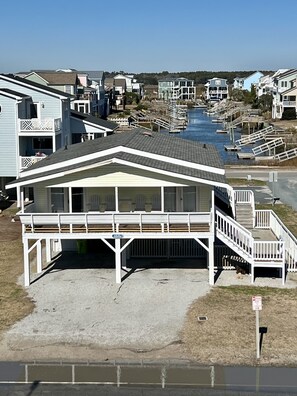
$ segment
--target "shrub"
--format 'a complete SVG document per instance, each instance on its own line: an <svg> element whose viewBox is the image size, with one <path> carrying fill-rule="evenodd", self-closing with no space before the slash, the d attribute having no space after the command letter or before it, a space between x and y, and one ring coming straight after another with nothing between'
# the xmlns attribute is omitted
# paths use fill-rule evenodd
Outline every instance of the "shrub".
<svg viewBox="0 0 297 396"><path fill-rule="evenodd" d="M284 109L282 116L282 120L291 120L296 119L296 109L294 108L286 108L288 109Z"/></svg>

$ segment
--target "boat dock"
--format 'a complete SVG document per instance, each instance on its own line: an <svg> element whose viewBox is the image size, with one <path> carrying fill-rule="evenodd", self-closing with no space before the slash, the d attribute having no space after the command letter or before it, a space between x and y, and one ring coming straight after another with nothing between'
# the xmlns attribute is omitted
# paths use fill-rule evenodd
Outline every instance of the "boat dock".
<svg viewBox="0 0 297 396"><path fill-rule="evenodd" d="M240 159L246 160L250 160L255 158L255 156L251 151L250 153L246 152L243 153L242 151L241 153L237 153L237 158Z"/></svg>
<svg viewBox="0 0 297 396"><path fill-rule="evenodd" d="M224 145L224 149L227 151L240 151L241 149L241 147L234 144L232 145Z"/></svg>

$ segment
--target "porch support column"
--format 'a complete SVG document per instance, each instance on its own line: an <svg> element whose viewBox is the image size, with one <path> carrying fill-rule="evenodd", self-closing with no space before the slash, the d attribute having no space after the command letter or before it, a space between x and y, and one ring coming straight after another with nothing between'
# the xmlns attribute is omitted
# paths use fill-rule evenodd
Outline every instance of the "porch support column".
<svg viewBox="0 0 297 396"><path fill-rule="evenodd" d="M127 265L126 267L127 259L127 253L125 248L122 252L122 257L121 255L122 263L122 267L123 269L127 270Z"/></svg>
<svg viewBox="0 0 297 396"><path fill-rule="evenodd" d="M115 239L115 249L116 273L116 283L121 284L121 240L119 239Z"/></svg>
<svg viewBox="0 0 297 396"><path fill-rule="evenodd" d="M214 237L210 237L208 240L208 261L209 279L209 283L212 287L214 284Z"/></svg>
<svg viewBox="0 0 297 396"><path fill-rule="evenodd" d="M41 273L42 271L42 249L41 240L38 240L37 243L37 273Z"/></svg>
<svg viewBox="0 0 297 396"><path fill-rule="evenodd" d="M51 256L51 241L50 239L46 239L46 261L47 263L51 261L52 257Z"/></svg>
<svg viewBox="0 0 297 396"><path fill-rule="evenodd" d="M255 264L251 263L251 284L255 283L254 282L254 265Z"/></svg>
<svg viewBox="0 0 297 396"><path fill-rule="evenodd" d="M23 246L24 264L24 286L27 287L30 285L30 267L28 243L28 239L24 239L23 242Z"/></svg>
<svg viewBox="0 0 297 396"><path fill-rule="evenodd" d="M18 185L16 189L17 191L17 207L20 208L21 206L21 189Z"/></svg>

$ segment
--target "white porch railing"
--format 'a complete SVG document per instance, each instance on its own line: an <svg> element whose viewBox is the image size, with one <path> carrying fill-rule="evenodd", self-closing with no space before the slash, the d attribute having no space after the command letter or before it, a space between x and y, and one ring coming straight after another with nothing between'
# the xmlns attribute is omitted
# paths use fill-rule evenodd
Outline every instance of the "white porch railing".
<svg viewBox="0 0 297 396"><path fill-rule="evenodd" d="M283 106L286 107L296 107L296 101L293 101L283 100Z"/></svg>
<svg viewBox="0 0 297 396"><path fill-rule="evenodd" d="M110 227L108 232L121 232L121 226L135 225L134 229L127 227L127 233L132 232L145 232L148 225L158 225L160 232L168 233L172 231L172 226L177 226L173 232L200 232L196 229L191 229L195 225L206 225L205 232L210 232L211 216L210 212L172 213L101 213L20 213L18 213L22 224L31 228L25 231L33 233L41 229L37 227L48 226L54 227L51 229L49 228L47 232L63 232L63 227L65 233L65 226L70 228L68 232L73 233L72 227L82 227L80 232L88 232L91 230L90 226L100 226L105 225ZM183 226L179 230L178 226Z"/></svg>
<svg viewBox="0 0 297 396"><path fill-rule="evenodd" d="M254 194L252 190L234 190L234 193L235 203L247 203L252 204L254 201Z"/></svg>
<svg viewBox="0 0 297 396"><path fill-rule="evenodd" d="M56 132L61 130L62 124L61 119L59 118L55 119L51 118L47 119L38 119L32 118L34 119L19 119L19 132L38 132L42 131L51 132Z"/></svg>
<svg viewBox="0 0 297 396"><path fill-rule="evenodd" d="M255 228L270 229L274 233L279 240L284 242L285 252L285 259L287 266L287 270L290 272L297 270L297 239L292 233L282 222L275 213L271 210L255 210Z"/></svg>
<svg viewBox="0 0 297 396"><path fill-rule="evenodd" d="M121 126L127 126L129 125L128 118L129 117L125 118L118 118L112 117L114 118L108 118L108 121L114 122Z"/></svg>
<svg viewBox="0 0 297 396"><path fill-rule="evenodd" d="M19 157L20 159L20 170L22 170L26 169L32 165L36 163L45 158L46 158L46 155L42 156L33 156L27 157L29 156L23 157L24 156Z"/></svg>
<svg viewBox="0 0 297 396"><path fill-rule="evenodd" d="M216 209L216 227L217 233L220 238L224 242L238 253L245 259L250 263L252 259L253 239L251 232L246 229L229 216L225 216L223 213Z"/></svg>
<svg viewBox="0 0 297 396"><path fill-rule="evenodd" d="M218 237L248 262L252 264L262 263L264 267L266 262L268 266L271 265L284 263L285 257L285 243L283 240L275 241L255 241L251 232L247 230L234 220L228 216L226 216L218 210L216 210L216 228Z"/></svg>

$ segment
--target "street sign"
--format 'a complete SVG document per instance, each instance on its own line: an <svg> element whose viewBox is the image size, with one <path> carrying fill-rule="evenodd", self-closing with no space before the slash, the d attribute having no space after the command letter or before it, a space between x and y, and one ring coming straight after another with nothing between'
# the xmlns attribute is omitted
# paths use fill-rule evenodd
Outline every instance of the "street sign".
<svg viewBox="0 0 297 396"><path fill-rule="evenodd" d="M252 307L254 311L257 311L262 310L262 297L260 296L253 296L252 299Z"/></svg>
<svg viewBox="0 0 297 396"><path fill-rule="evenodd" d="M124 235L122 234L112 234L112 238L116 239L120 239L124 238Z"/></svg>

